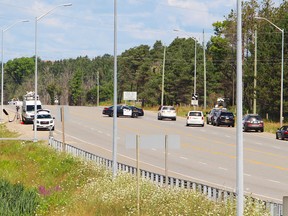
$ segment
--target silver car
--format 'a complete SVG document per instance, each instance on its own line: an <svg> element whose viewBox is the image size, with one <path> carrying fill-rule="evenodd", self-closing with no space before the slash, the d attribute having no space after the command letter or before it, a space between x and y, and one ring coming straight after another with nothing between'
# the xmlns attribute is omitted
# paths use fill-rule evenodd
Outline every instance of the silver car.
<svg viewBox="0 0 288 216"><path fill-rule="evenodd" d="M174 107L172 106L160 106L158 110L158 120L169 119L174 120L172 121L176 121L176 111Z"/></svg>

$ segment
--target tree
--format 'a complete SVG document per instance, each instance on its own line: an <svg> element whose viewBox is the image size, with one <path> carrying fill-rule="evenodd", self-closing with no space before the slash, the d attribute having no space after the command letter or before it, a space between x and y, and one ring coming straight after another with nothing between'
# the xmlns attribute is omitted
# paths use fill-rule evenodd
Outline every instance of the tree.
<svg viewBox="0 0 288 216"><path fill-rule="evenodd" d="M80 105L81 103L81 99L83 91L82 82L83 84L83 71L79 68L78 68L73 76L74 77L70 80L69 91L70 89L69 100L69 104L72 105Z"/></svg>

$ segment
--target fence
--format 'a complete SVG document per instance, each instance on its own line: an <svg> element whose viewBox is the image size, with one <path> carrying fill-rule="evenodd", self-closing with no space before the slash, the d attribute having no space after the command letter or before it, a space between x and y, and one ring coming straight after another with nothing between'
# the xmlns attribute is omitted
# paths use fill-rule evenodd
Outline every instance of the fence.
<svg viewBox="0 0 288 216"><path fill-rule="evenodd" d="M206 185L186 180L172 177L168 176L167 180L167 184L171 186L179 187L188 189L192 189L200 192L205 195L210 199L216 201L221 201L236 197L236 193L234 192L220 189ZM60 141L55 140L51 135L49 138L49 145L58 151L64 151L75 156L80 157L86 160L90 160L102 165L109 169L112 169L113 161L94 154L78 148L68 144L64 144ZM166 185L166 176L141 169L140 170L140 176L149 179L154 183L162 185ZM265 203L266 207L270 212L272 216L283 216L283 205L281 204L268 201L261 200ZM137 171L136 167L131 166L120 163L117 163L118 170L127 172L131 174L136 175Z"/></svg>

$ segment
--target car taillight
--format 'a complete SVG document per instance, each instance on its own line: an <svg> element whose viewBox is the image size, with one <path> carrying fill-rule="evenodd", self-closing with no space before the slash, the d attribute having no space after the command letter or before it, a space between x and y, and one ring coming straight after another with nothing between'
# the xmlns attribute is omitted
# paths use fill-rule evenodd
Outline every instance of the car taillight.
<svg viewBox="0 0 288 216"><path fill-rule="evenodd" d="M283 131L285 132L283 133L287 135L288 133L288 131Z"/></svg>
<svg viewBox="0 0 288 216"><path fill-rule="evenodd" d="M202 115L202 120L204 120L204 117Z"/></svg>

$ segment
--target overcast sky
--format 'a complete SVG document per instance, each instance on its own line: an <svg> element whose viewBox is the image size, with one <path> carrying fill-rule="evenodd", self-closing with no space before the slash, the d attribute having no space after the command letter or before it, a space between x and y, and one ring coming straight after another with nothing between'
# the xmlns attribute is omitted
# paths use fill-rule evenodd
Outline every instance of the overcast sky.
<svg viewBox="0 0 288 216"><path fill-rule="evenodd" d="M43 60L55 60L71 58L75 58L79 56L86 56L93 58L107 53L113 55L114 51L114 0L4 0L0 0L0 29L4 30L4 62L14 58L35 56L35 19L40 17L45 14L42 18L37 21L37 55ZM117 0L118 22L118 28L117 53L120 54L124 51L133 47L143 44L153 46L156 40L160 40L168 46L177 36L182 37L192 36L202 41L202 32L205 31L206 42L213 32L212 23L223 20L226 15L232 10L236 10L237 0ZM67 3L73 3L68 7L58 6ZM172 29L181 29L183 32L176 32ZM56 7L58 7L49 14L46 13ZM29 20L29 22L21 22L21 20Z"/></svg>

